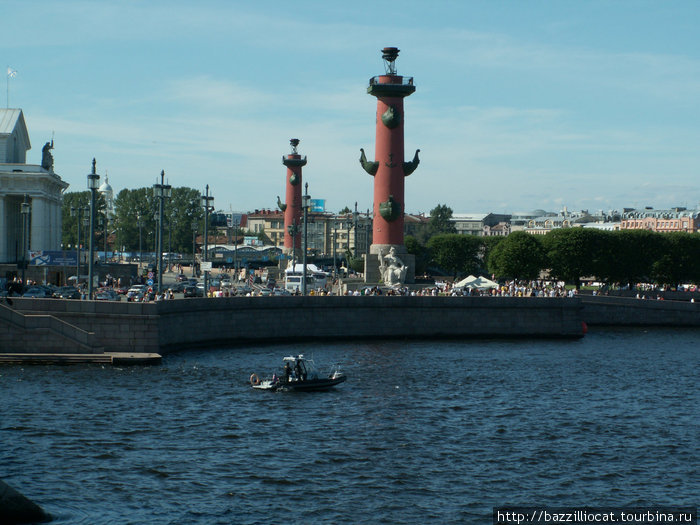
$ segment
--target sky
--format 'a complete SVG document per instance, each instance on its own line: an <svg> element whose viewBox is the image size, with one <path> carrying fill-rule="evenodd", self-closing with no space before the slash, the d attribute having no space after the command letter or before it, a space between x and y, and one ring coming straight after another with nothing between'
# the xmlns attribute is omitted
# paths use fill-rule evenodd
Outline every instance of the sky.
<svg viewBox="0 0 700 525"><path fill-rule="evenodd" d="M312 198L326 200L326 210L336 212L357 202L360 211L372 208L373 180L358 164L360 147L374 160L376 99L365 92L370 78L385 73L380 50L386 46L399 47L397 73L415 78L416 92L404 100L406 161L420 148L421 165L406 181L405 208L408 213L427 213L438 204L446 204L456 213L514 213L535 210L620 210L624 207L698 207L700 191L700 4L697 0L655 1L615 1L383 0L344 2L315 1L155 0L110 1L0 0L0 64L17 73L5 79L5 107L22 108L32 144L27 163L40 165L42 144L54 138L55 172L71 185L67 191L84 191L94 156L99 174L107 176L115 192L153 185L163 169L170 184L204 190L208 183L216 209L242 211L275 207L278 194L284 199L286 170L281 157L291 152L289 139L300 138L299 153L308 157L302 174Z"/></svg>

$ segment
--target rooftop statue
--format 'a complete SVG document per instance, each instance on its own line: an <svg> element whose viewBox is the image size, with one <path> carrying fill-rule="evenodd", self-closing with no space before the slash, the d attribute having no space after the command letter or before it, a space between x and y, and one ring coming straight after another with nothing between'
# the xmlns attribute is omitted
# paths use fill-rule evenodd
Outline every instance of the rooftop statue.
<svg viewBox="0 0 700 525"><path fill-rule="evenodd" d="M46 170L52 172L53 170L54 160L50 150L54 149L53 148L53 138L52 141L45 144L42 149L42 158L41 167Z"/></svg>

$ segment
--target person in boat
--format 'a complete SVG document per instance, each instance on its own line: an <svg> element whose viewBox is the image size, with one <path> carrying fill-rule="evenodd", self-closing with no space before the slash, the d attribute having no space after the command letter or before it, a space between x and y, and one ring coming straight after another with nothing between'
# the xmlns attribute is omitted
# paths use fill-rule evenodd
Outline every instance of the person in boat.
<svg viewBox="0 0 700 525"><path fill-rule="evenodd" d="M303 371L301 363L301 360L297 358L295 364L295 374L297 378L298 381L306 380L306 375Z"/></svg>
<svg viewBox="0 0 700 525"><path fill-rule="evenodd" d="M289 383L292 370L288 362L286 362L284 366L284 373L285 383Z"/></svg>

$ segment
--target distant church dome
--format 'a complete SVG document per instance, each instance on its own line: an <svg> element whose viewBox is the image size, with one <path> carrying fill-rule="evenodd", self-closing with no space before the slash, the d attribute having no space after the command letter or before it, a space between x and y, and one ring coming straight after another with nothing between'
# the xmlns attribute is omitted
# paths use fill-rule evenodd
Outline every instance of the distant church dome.
<svg viewBox="0 0 700 525"><path fill-rule="evenodd" d="M113 190L111 186L108 181L108 177L106 174L105 178L105 182L99 187L98 192L106 194L113 195Z"/></svg>
<svg viewBox="0 0 700 525"><path fill-rule="evenodd" d="M113 189L108 181L108 176L109 175L105 174L105 182L99 187L98 191L104 195L106 206L106 214L109 219L113 218L115 214L114 207L114 200Z"/></svg>

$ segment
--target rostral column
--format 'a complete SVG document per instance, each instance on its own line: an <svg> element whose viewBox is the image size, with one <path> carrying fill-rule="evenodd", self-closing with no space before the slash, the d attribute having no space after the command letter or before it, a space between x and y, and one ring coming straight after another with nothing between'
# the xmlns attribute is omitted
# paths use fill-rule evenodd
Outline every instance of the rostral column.
<svg viewBox="0 0 700 525"><path fill-rule="evenodd" d="M302 158L297 150L300 140L295 138L290 140L292 153L282 158L282 163L287 167L286 180L286 198L284 205L278 196L278 206L284 214L284 250L286 254L294 256L300 252L302 227L301 223L302 209L302 167L306 165L307 161L306 157Z"/></svg>
<svg viewBox="0 0 700 525"><path fill-rule="evenodd" d="M404 179L414 171L419 163L418 149L412 161L404 163L404 118L403 99L415 91L412 77L404 77L397 74L395 64L400 49L387 47L381 50L385 66L385 74L371 78L366 92L377 98L375 153L375 161L368 161L362 148L360 162L366 172L374 177L373 234L370 256L365 262L365 282L378 282L380 277L378 256L387 254L392 246L408 269L404 282L413 282L415 277L415 258L407 253L404 243Z"/></svg>

